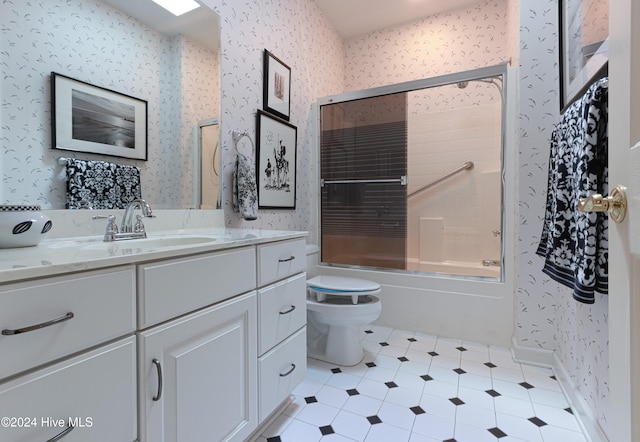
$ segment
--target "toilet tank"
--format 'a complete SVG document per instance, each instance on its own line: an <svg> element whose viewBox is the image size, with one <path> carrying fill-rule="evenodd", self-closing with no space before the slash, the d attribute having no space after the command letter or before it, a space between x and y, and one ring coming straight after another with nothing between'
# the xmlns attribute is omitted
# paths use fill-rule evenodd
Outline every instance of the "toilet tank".
<svg viewBox="0 0 640 442"><path fill-rule="evenodd" d="M317 267L319 263L320 256L320 249L318 245L312 244L306 244L306 267L307 279L317 276L318 272Z"/></svg>

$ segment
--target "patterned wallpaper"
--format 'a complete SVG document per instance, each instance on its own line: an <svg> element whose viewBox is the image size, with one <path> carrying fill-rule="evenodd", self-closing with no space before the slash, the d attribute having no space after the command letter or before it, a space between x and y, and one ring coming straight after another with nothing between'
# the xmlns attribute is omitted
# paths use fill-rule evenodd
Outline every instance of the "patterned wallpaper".
<svg viewBox="0 0 640 442"><path fill-rule="evenodd" d="M402 26L397 26L345 41L345 57L346 91L358 90L473 69L479 67L496 65L508 61L510 57L509 43L514 37L507 21L508 7L508 0L483 0L475 6L436 15Z"/></svg>
<svg viewBox="0 0 640 442"><path fill-rule="evenodd" d="M178 174L175 164L183 160L191 164L193 159L180 138L181 125L180 114L171 104L180 103L180 87L193 87L192 95L210 96L213 90L217 96L219 87L211 88L212 69L203 71L199 63L202 54L188 41L173 41L97 0L29 2L7 0L0 3L2 21L0 45L0 120L2 124L1 146L3 179L0 199L4 203L38 203L44 208L64 208L65 182L61 168L55 161L61 156L112 161L141 167L143 196L156 208L191 207L191 200L184 201L181 189L190 183L190 168ZM148 162L51 149L50 75L51 71L148 101ZM177 86L175 82L187 69L206 80ZM179 55L188 55L180 60L181 65L176 65ZM217 60L216 56L210 53L209 60Z"/></svg>
<svg viewBox="0 0 640 442"><path fill-rule="evenodd" d="M595 305L576 304L569 289L556 283L540 272L544 262L534 253L540 237L545 207L547 173L548 169L549 141L553 126L559 119L557 40L557 0L521 0L520 61L521 65L519 131L520 144L518 261L519 274L517 279L515 337L519 345L556 350L557 356L600 426L606 433L608 386L608 296L596 295Z"/></svg>
<svg viewBox="0 0 640 442"><path fill-rule="evenodd" d="M221 15L222 64L222 120L221 129L223 192L223 204L226 226L235 227L310 230L315 223L316 206L314 196L317 191L309 186L315 161L312 157L313 132L310 106L320 97L341 93L344 88L343 54L342 41L311 0L290 1L284 2L276 0L249 0L237 1L203 0ZM230 134L235 130L248 131L256 143L256 109L262 108L263 75L262 64L264 49L267 49L291 68L291 123L297 127L298 139L297 151L296 210L260 210L256 221L243 221L231 208L231 174L235 161L235 147ZM247 143L247 138L242 138L241 143Z"/></svg>

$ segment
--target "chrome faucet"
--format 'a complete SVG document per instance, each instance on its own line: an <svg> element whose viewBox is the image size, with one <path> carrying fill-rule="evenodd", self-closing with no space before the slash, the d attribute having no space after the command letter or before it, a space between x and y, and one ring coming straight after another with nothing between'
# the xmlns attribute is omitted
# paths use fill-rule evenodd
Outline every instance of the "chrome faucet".
<svg viewBox="0 0 640 442"><path fill-rule="evenodd" d="M143 199L135 199L126 206L121 225L120 232L123 233L145 233L144 228L140 215L136 217L137 220L134 226L132 216L133 212L136 208L140 208L144 217L153 217L152 211L147 202Z"/></svg>
<svg viewBox="0 0 640 442"><path fill-rule="evenodd" d="M94 220L107 219L108 221L104 237L104 241L108 242L132 239L139 239L147 237L144 224L142 222L142 216L147 217L153 217L152 210L145 200L141 199L136 199L126 206L119 232L114 215L103 216L99 215L92 217ZM136 208L140 208L143 215L136 215L136 221L133 225L133 212Z"/></svg>

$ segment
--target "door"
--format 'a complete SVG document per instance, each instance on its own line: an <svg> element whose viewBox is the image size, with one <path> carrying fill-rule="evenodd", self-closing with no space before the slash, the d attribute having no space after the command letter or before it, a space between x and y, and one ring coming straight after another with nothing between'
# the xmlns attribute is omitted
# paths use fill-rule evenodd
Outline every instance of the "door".
<svg viewBox="0 0 640 442"><path fill-rule="evenodd" d="M139 389L140 413L140 442L225 441L244 441L257 426L257 305L255 291L140 333L139 367L142 372Z"/></svg>
<svg viewBox="0 0 640 442"><path fill-rule="evenodd" d="M640 3L636 0L610 0L609 124L609 189L618 184L628 187L627 196L630 204L629 217L620 224L609 222L609 339L610 383L609 436L612 441L640 441L640 379L636 376L640 371L640 248L638 237L640 233L640 208L637 201L640 196L640 62Z"/></svg>

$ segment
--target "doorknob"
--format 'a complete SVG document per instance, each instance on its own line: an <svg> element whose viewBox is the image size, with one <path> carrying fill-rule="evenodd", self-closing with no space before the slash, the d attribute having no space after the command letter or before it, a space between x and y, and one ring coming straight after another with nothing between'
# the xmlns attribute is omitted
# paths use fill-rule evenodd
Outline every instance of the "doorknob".
<svg viewBox="0 0 640 442"><path fill-rule="evenodd" d="M605 197L599 194L595 194L585 198L581 198L578 203L578 210L582 212L608 212L610 216L616 223L620 223L625 219L627 208L626 188L622 186L616 186L611 192L609 196Z"/></svg>

